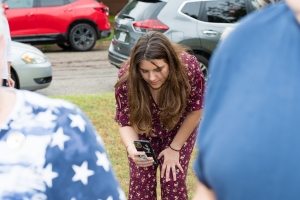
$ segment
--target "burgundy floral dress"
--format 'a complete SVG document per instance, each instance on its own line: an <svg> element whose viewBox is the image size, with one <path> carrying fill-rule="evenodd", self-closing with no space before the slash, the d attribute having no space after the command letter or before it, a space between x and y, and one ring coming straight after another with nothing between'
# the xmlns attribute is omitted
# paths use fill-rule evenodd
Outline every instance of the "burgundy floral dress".
<svg viewBox="0 0 300 200"><path fill-rule="evenodd" d="M149 96L151 105L150 105L152 117L152 131L149 137L139 134L139 140L148 140L150 141L156 155L158 156L160 152L169 146L172 142L186 116L189 112L202 109L205 84L204 76L200 68L199 63L195 57L184 52L185 53L181 53L181 57L186 67L189 83L191 86L191 90L186 110L182 115L178 123L173 130L167 131L160 122L159 114L159 108L150 94ZM197 126L185 143L180 151L180 159L179 161L184 170L184 174L177 168L176 173L177 179L173 182L172 173L170 173L170 181L166 182L164 177L160 181L161 184L162 200L177 200L175 199L183 200L188 199L186 184L186 177L191 154L193 150L196 137ZM157 167L138 168L132 160L128 157L130 170L129 200L139 200L137 199L153 200L157 199L156 192L156 175ZM117 87L115 91L116 105L116 112L115 121L121 126L130 126L128 101L127 96L127 83L125 82ZM128 70L128 65L124 65L119 72L119 78L123 76ZM160 163L164 162L162 157ZM159 165L159 166L161 170L161 165Z"/></svg>

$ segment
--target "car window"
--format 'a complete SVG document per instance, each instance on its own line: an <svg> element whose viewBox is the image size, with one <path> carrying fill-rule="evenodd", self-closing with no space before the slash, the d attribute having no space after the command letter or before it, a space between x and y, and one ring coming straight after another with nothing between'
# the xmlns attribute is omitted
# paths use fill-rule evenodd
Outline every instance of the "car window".
<svg viewBox="0 0 300 200"><path fill-rule="evenodd" d="M166 2L159 1L155 0L149 1L142 0L144 1L138 0L133 0L127 4L124 8L119 15L119 18L130 18L137 21L139 20L150 19L155 19L159 13L166 3Z"/></svg>
<svg viewBox="0 0 300 200"><path fill-rule="evenodd" d="M198 18L200 7L200 2L188 2L190 3L186 3L181 10L182 13L195 19L199 19Z"/></svg>
<svg viewBox="0 0 300 200"><path fill-rule="evenodd" d="M247 14L245 1L243 0L223 0L221 1L207 1L206 4L206 9L205 7L207 18L207 22L216 23L232 23L236 22Z"/></svg>
<svg viewBox="0 0 300 200"><path fill-rule="evenodd" d="M50 0L52 1L48 0L41 0L40 2L40 6L43 7L59 6L66 4L64 2L64 0Z"/></svg>
<svg viewBox="0 0 300 200"><path fill-rule="evenodd" d="M10 9L19 8L32 8L34 3L34 0L9 0L5 1L6 5L7 3Z"/></svg>

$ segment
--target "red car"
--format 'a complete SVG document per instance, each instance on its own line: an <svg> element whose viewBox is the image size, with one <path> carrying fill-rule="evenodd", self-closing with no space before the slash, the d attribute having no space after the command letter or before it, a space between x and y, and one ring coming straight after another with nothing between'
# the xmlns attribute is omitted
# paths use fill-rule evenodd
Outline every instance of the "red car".
<svg viewBox="0 0 300 200"><path fill-rule="evenodd" d="M5 14L9 23L12 40L25 43L38 44L51 44L56 43L64 49L71 48L78 51L86 51L92 49L98 39L102 38L109 37L111 33L110 28L110 24L108 19L109 13L109 8L102 3L95 0L3 0L3 6L5 9Z"/></svg>

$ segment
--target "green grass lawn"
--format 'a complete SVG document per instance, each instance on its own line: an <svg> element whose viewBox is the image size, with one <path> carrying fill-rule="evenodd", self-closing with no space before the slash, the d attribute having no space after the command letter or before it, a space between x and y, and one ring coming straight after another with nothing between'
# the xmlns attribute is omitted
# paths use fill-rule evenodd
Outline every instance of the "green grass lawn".
<svg viewBox="0 0 300 200"><path fill-rule="evenodd" d="M115 109L115 101L113 93L106 93L108 94L94 95L85 95L63 96L57 96L53 97L67 100L79 106L85 113L89 118L94 125L98 132L101 136L105 144L106 150L112 163L115 172L121 186L126 194L128 194L129 176L128 162L127 159L125 147L123 145L119 136L117 123L114 121ZM196 178L192 171L192 164L190 163L187 179L187 185L189 192L189 198L190 200L194 192L196 184ZM194 159L196 154L196 150L194 150L192 157L191 163L192 163ZM158 190L158 194L160 194L160 190Z"/></svg>

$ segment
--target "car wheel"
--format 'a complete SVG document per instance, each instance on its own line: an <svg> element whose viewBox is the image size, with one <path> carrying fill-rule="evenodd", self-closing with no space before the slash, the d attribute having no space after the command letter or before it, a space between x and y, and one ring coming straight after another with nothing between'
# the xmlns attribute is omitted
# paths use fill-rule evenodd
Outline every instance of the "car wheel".
<svg viewBox="0 0 300 200"><path fill-rule="evenodd" d="M205 79L206 81L208 77L208 68L209 66L208 59L201 55L197 55L199 54L195 55L195 56L199 62L200 64L201 71L203 72Z"/></svg>
<svg viewBox="0 0 300 200"><path fill-rule="evenodd" d="M11 77L14 81L15 83L15 87L13 88L19 89L20 87L18 78L16 73L11 67Z"/></svg>
<svg viewBox="0 0 300 200"><path fill-rule="evenodd" d="M68 50L72 49L68 43L57 43L57 47L58 46L64 50Z"/></svg>
<svg viewBox="0 0 300 200"><path fill-rule="evenodd" d="M95 46L96 40L96 33L93 27L87 24L78 24L72 28L70 32L69 39L70 46L75 50L80 51L87 51L91 49Z"/></svg>

